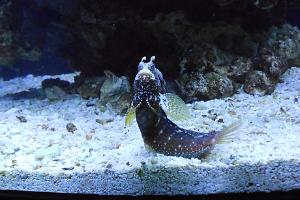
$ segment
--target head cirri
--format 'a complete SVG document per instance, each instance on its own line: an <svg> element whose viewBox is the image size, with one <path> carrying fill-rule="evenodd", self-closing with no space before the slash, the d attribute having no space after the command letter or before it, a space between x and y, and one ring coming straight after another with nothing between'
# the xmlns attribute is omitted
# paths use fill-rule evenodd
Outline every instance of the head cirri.
<svg viewBox="0 0 300 200"><path fill-rule="evenodd" d="M165 93L165 81L164 81L162 73L157 69L154 63L155 58L156 57L152 56L149 62L145 62L147 57L143 57L138 65L138 72L135 78L133 86L134 92L134 96L133 105L137 105L142 102L145 101L148 103L152 104L159 101L159 94L164 93Z"/></svg>

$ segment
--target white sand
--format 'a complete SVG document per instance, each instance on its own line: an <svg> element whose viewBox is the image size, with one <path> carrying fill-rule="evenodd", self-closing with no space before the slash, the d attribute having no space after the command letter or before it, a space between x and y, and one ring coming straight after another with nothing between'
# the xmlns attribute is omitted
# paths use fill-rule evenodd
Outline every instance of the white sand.
<svg viewBox="0 0 300 200"><path fill-rule="evenodd" d="M300 95L300 68L291 68L282 77L283 83L278 84L274 93L266 96L254 96L241 92L229 98L209 101L205 102L201 101L188 105L193 117L191 121L177 122L181 127L208 132L215 129L222 129L238 119L242 119L243 125L237 132L236 138L230 143L216 146L208 158L204 160L165 156L147 152L143 145L143 141L136 123L128 127L124 127L124 117L107 112L101 113L94 107L86 107L87 101L74 94L67 100L52 102L47 100L27 99L13 100L7 95L40 87L41 81L50 76L38 77L28 76L7 81L0 81L0 189L8 189L109 194L137 194L154 193L167 194L206 193L240 191L260 191L300 188L300 162L300 98L295 103L295 98ZM267 173L260 175L250 173L252 169L257 171L257 166L266 167L267 171L269 165L281 178L281 183L268 179ZM151 173L164 173L161 178L172 172L176 174L160 182L159 189L151 184L158 183ZM65 125L70 122L74 123L78 129L74 133L68 132ZM241 166L246 166L248 175L236 175L235 169L240 170ZM223 119L224 124L210 118L211 112L216 113ZM75 74L56 76L72 82ZM96 119L113 119L113 121L103 125L96 122ZM28 121L22 124L15 116L24 116ZM204 183L200 180L196 180L198 175L212 181ZM235 183L238 187L229 181L233 177L241 180ZM285 178L289 179L283 187L282 182ZM177 178L186 176L186 180ZM148 175L152 182L148 182Z"/></svg>

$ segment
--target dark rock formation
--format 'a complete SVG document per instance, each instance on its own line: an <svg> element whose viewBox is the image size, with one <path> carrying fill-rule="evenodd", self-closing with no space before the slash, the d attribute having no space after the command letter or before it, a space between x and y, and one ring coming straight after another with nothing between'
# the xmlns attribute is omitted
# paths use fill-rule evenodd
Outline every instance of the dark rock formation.
<svg viewBox="0 0 300 200"><path fill-rule="evenodd" d="M12 1L8 0L3 0L0 4L0 62L0 66L7 66L11 65L19 59L30 60L35 61L33 60L38 60L41 55L41 51L39 47L31 44L27 40L23 40L23 34L19 31L21 27L19 27L19 18L17 14L18 11L17 2Z"/></svg>
<svg viewBox="0 0 300 200"><path fill-rule="evenodd" d="M59 79L60 78L57 78L53 79L46 79L42 81L42 87L43 89L55 86L59 87L66 91L70 91L72 88L71 83L67 81Z"/></svg>
<svg viewBox="0 0 300 200"><path fill-rule="evenodd" d="M281 57L275 54L272 50L265 47L259 50L258 56L254 58L254 68L261 70L267 73L272 79L277 80L288 68L287 61Z"/></svg>
<svg viewBox="0 0 300 200"><path fill-rule="evenodd" d="M106 69L112 71L117 77L124 75L132 79L136 72L137 64L142 57L156 55L156 64L167 80L176 80L182 94L188 99L208 99L224 97L232 95L237 90L236 83L245 85L244 90L252 94L256 86L265 93L269 93L286 69L292 64L300 65L300 32L298 28L285 24L286 15L290 5L299 5L298 1L275 0L224 0L202 1L194 0L185 2L180 0L169 0L165 1L153 0L146 1L134 0L129 2L114 0L77 0L71 1L49 0L3 0L0 4L1 19L0 24L0 65L9 65L18 59L37 60L45 49L68 60L73 68L80 71L81 75L76 79L74 87L83 98L101 97L100 92L104 79L100 77Z"/></svg>
<svg viewBox="0 0 300 200"><path fill-rule="evenodd" d="M57 78L55 79L46 79L42 81L42 88L45 94L45 95L49 101L53 101L60 100L68 98L68 94L74 93L73 87L71 83L67 81Z"/></svg>
<svg viewBox="0 0 300 200"><path fill-rule="evenodd" d="M212 71L212 67L215 66L228 65L232 62L233 58L231 54L224 52L214 45L209 44L205 43L201 43L199 44L195 44L191 47L187 49L187 51L183 53L182 59L180 63L181 70L181 74L187 72L189 72L195 70L203 72Z"/></svg>
<svg viewBox="0 0 300 200"><path fill-rule="evenodd" d="M271 27L269 31L265 42L267 46L271 48L277 55L288 60L292 63L300 65L300 63L295 62L299 59L300 55L300 31L297 27L289 25L290 24L285 24L280 27Z"/></svg>
<svg viewBox="0 0 300 200"><path fill-rule="evenodd" d="M226 65L222 66L213 66L213 70L217 73L227 75L229 78L238 83L243 83L247 74L247 73L251 71L253 67L253 63L251 59L250 58L240 57L236 57L231 64Z"/></svg>
<svg viewBox="0 0 300 200"><path fill-rule="evenodd" d="M251 72L247 75L244 86L244 89L245 91L250 94L263 95L270 94L274 91L275 87L276 84L269 78L265 72L256 70Z"/></svg>
<svg viewBox="0 0 300 200"><path fill-rule="evenodd" d="M98 102L98 106L100 109L103 108L107 108L111 111L118 114L125 114L130 105L132 97L131 90L131 86L127 77L124 76L118 77L116 75L109 71L105 71L106 79L102 85L100 89L100 98Z"/></svg>
<svg viewBox="0 0 300 200"><path fill-rule="evenodd" d="M88 76L80 75L75 77L75 81L74 86L76 90L80 95L81 97L85 99L89 99L90 97L95 98L99 97L100 95L100 89L105 79L104 77L92 76Z"/></svg>
<svg viewBox="0 0 300 200"><path fill-rule="evenodd" d="M208 100L209 99L220 98L227 97L233 95L234 91L234 85L232 81L225 75L217 74L219 73L212 72L205 74L204 74L200 71L196 71L198 72L187 73L189 74L184 74L180 80L179 79L178 84L181 89L181 91L186 100L189 101L200 99Z"/></svg>

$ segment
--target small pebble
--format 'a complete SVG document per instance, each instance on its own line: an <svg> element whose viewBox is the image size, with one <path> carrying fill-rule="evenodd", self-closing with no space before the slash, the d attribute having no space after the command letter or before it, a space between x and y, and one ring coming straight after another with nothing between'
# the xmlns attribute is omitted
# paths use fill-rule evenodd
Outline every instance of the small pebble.
<svg viewBox="0 0 300 200"><path fill-rule="evenodd" d="M72 123L68 123L66 126L67 131L73 133L75 133L73 132L77 130L76 126Z"/></svg>
<svg viewBox="0 0 300 200"><path fill-rule="evenodd" d="M150 160L151 164L157 164L158 162L158 160L154 158Z"/></svg>
<svg viewBox="0 0 300 200"><path fill-rule="evenodd" d="M299 103L300 101L300 96L296 96L294 99L294 103Z"/></svg>
<svg viewBox="0 0 300 200"><path fill-rule="evenodd" d="M113 121L113 118L109 118L107 119L96 119L96 122L102 125L106 124Z"/></svg>
<svg viewBox="0 0 300 200"><path fill-rule="evenodd" d="M93 100L89 100L86 104L87 107L90 107L95 106L95 102Z"/></svg>
<svg viewBox="0 0 300 200"><path fill-rule="evenodd" d="M285 114L287 114L286 109L285 107L280 107L280 111Z"/></svg>
<svg viewBox="0 0 300 200"><path fill-rule="evenodd" d="M86 134L86 140L91 140L92 139L92 135L90 134Z"/></svg>
<svg viewBox="0 0 300 200"><path fill-rule="evenodd" d="M111 165L110 163L106 165L106 169L111 169L112 167L112 163Z"/></svg>
<svg viewBox="0 0 300 200"><path fill-rule="evenodd" d="M209 115L208 118L214 121L216 121L217 117L218 117L217 114L211 114L213 115Z"/></svg>
<svg viewBox="0 0 300 200"><path fill-rule="evenodd" d="M61 169L66 170L73 170L74 168L74 166L70 166L72 167L64 167Z"/></svg>
<svg viewBox="0 0 300 200"><path fill-rule="evenodd" d="M16 117L19 121L23 123L27 122L27 119L23 116L16 116Z"/></svg>
<svg viewBox="0 0 300 200"><path fill-rule="evenodd" d="M32 168L35 170L42 168L42 165L39 164L35 166Z"/></svg>
<svg viewBox="0 0 300 200"><path fill-rule="evenodd" d="M231 116L235 116L236 114L236 112L234 111L230 111L228 112Z"/></svg>
<svg viewBox="0 0 300 200"><path fill-rule="evenodd" d="M222 116L217 116L216 121L219 123L224 123L224 120Z"/></svg>
<svg viewBox="0 0 300 200"><path fill-rule="evenodd" d="M17 160L12 160L12 166L16 166L17 164Z"/></svg>
<svg viewBox="0 0 300 200"><path fill-rule="evenodd" d="M46 130L50 127L46 124L42 124L41 127L43 130Z"/></svg>

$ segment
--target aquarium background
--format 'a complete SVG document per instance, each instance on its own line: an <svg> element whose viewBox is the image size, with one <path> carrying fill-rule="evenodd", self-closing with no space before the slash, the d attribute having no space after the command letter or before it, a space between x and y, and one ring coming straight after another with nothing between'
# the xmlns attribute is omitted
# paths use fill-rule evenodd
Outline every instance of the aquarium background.
<svg viewBox="0 0 300 200"><path fill-rule="evenodd" d="M214 0L210 1L152 0L145 1L89 0L1 0L0 5L0 190L9 190L116 195L175 195L253 192L288 191L300 188L300 144L299 140L300 122L300 1L276 0ZM166 91L172 98L166 98L167 118L180 127L207 135L220 131L239 123L227 144L216 144L205 158L173 156L148 151L143 139L143 132L138 125L132 103L134 94L133 83L144 55L146 65L154 55L153 65L161 72L160 78L165 80ZM159 143L166 145L170 139L166 138ZM166 127L172 123L164 118Z"/></svg>
<svg viewBox="0 0 300 200"><path fill-rule="evenodd" d="M32 74L36 75L65 73L84 68L92 74L96 67L97 74L110 67L117 72L124 73L124 67L110 66L108 58L100 58L105 55L106 48L101 52L102 38L96 38L97 31L101 32L101 24L95 21L101 20L105 23L117 23L124 17L122 26L127 30L123 33L116 33L116 38L121 37L120 43L113 43L107 47L111 54L120 61L110 61L115 65L122 65L129 68L129 64L135 65L137 58L138 50L143 51L146 56L159 53L155 47L149 47L148 41L153 40L153 36L141 27L138 22L133 22L135 17L143 20L152 19L159 13L165 14L178 11L183 11L188 14L187 20L213 23L223 21L230 23L236 21L251 21L243 25L244 29L251 32L257 29L266 29L272 25L278 25L284 22L299 27L299 3L295 1L265 1L270 4L274 3L272 9L261 10L253 5L251 1L221 1L191 1L187 2L177 1L166 1L162 2L153 0L142 3L135 1L128 3L117 1L82 1L78 0L70 1L55 0L51 1L47 0L21 0L17 1L9 0L4 0L0 2L1 12L1 33L2 53L0 61L0 76L5 79ZM139 44L128 39L131 33L138 36ZM178 65L174 57L166 62L174 65ZM93 61L85 61L87 54L91 57ZM156 40L155 45L167 46ZM162 29L153 30L149 32L158 32ZM167 49L167 53L173 52ZM240 9L235 8L240 5ZM162 32L161 37L165 37ZM160 55L161 59L166 59ZM107 63L101 61L105 59ZM171 39L168 43L172 43ZM132 63L128 63L130 59Z"/></svg>

